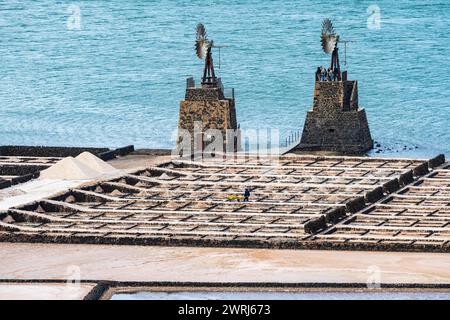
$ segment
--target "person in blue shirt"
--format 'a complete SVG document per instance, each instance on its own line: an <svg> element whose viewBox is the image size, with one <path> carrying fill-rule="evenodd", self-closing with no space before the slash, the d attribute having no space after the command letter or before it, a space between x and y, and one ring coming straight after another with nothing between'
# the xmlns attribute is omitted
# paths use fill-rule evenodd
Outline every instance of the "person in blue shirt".
<svg viewBox="0 0 450 320"><path fill-rule="evenodd" d="M249 201L250 193L251 195L249 188L245 188L244 195L244 202L248 202Z"/></svg>

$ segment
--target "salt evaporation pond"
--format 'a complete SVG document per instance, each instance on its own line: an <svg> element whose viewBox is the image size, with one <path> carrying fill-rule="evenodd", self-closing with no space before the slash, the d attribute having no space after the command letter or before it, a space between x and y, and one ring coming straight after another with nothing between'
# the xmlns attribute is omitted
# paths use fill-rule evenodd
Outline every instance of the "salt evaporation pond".
<svg viewBox="0 0 450 320"><path fill-rule="evenodd" d="M412 291L406 292L396 291L352 292L209 292L205 291L193 292L147 292L125 293L117 293L112 296L111 300L450 300L450 292L426 291Z"/></svg>

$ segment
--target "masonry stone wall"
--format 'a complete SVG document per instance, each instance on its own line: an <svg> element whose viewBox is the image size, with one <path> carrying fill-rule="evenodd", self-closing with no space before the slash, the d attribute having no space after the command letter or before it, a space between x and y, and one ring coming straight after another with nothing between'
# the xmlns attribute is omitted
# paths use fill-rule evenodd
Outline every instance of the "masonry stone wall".
<svg viewBox="0 0 450 320"><path fill-rule="evenodd" d="M313 109L307 113L306 119L300 144L296 149L303 150L314 150L333 151L341 153L356 154L363 153L373 148L373 144L365 111L358 106L358 94L357 81L325 81L321 82L317 81L315 85L313 104Z"/></svg>
<svg viewBox="0 0 450 320"><path fill-rule="evenodd" d="M187 88L186 91L185 100L181 101L180 104L179 119L178 128L187 130L191 133L191 137L194 138L194 130L195 122L201 122L203 132L209 129L217 129L221 130L224 138L224 143L227 143L226 138L226 129L237 129L237 123L235 105L235 100L226 98L224 96L223 89L220 87L201 87L199 88Z"/></svg>
<svg viewBox="0 0 450 320"><path fill-rule="evenodd" d="M203 125L203 130L212 129L218 129L223 130L236 128L236 118L233 119L234 111L234 104L232 100L202 101L187 101L185 100L180 103L179 127L193 132L194 128L194 123L199 120Z"/></svg>
<svg viewBox="0 0 450 320"><path fill-rule="evenodd" d="M188 101L208 101L225 100L224 94L222 89L218 87L203 87L199 88L188 88L186 89L185 100Z"/></svg>

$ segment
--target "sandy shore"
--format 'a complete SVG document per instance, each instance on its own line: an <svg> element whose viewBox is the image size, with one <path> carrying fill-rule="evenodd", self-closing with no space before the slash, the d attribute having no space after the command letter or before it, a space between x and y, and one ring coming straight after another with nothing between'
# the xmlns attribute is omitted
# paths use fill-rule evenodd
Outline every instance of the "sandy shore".
<svg viewBox="0 0 450 320"><path fill-rule="evenodd" d="M293 283L365 283L379 271L379 276L382 283L411 283L444 284L450 283L450 255L435 253L354 252L348 251L316 251L214 248L160 247L85 245L29 244L0 243L0 252L3 267L0 272L0 279L67 279L74 266L79 267L81 279L86 280L143 281L224 282L270 282ZM23 264L25 256L27 263Z"/></svg>

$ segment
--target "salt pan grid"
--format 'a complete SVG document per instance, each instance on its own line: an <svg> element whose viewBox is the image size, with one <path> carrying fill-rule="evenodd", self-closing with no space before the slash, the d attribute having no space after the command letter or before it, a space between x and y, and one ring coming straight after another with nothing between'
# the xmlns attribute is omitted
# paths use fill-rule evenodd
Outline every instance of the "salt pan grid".
<svg viewBox="0 0 450 320"><path fill-rule="evenodd" d="M98 182L65 192L57 196L12 209L0 214L0 241L7 241L157 245L221 246L246 247L341 249L409 250L448 251L450 236L450 164L444 164L442 158L437 165L436 160L378 159L363 157L284 156L275 162L265 158L251 158L223 161L174 161L111 180ZM240 195L246 187L251 189L250 202L228 200L231 195ZM329 220L329 212L340 213ZM368 196L376 192L378 197Z"/></svg>

